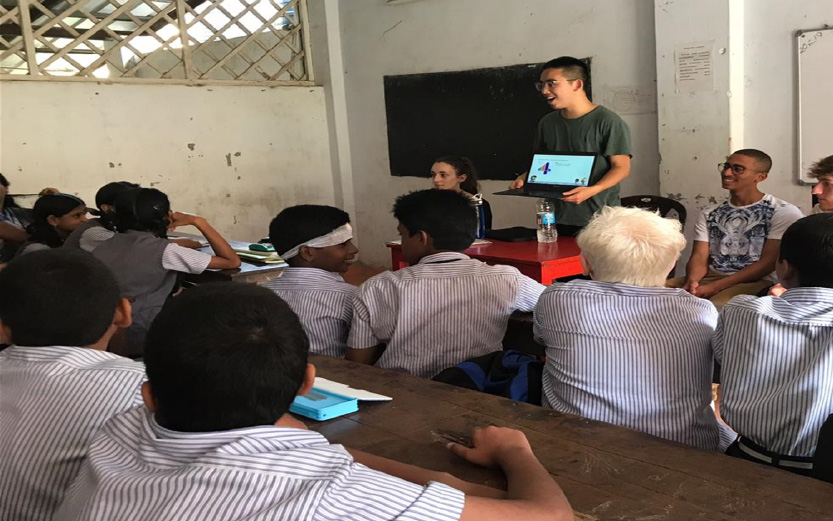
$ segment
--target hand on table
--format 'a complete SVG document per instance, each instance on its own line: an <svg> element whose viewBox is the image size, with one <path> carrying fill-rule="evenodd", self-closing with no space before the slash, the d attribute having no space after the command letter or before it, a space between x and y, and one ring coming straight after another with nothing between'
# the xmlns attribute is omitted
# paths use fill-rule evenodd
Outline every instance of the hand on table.
<svg viewBox="0 0 833 521"><path fill-rule="evenodd" d="M562 201L580 205L582 203L591 197L599 193L599 190L592 186L584 187L580 186L563 193Z"/></svg>
<svg viewBox="0 0 833 521"><path fill-rule="evenodd" d="M472 463L490 468L501 468L501 462L518 451L531 453L532 449L525 435L520 431L515 429L491 426L483 428L474 428L471 439L472 448L456 443L450 443L446 446L455 454Z"/></svg>

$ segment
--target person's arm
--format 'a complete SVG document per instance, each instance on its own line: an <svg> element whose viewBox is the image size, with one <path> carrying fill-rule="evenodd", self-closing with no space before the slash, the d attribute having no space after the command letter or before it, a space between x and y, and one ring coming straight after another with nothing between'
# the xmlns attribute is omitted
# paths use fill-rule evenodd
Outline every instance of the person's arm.
<svg viewBox="0 0 833 521"><path fill-rule="evenodd" d="M532 312L535 308L541 295L547 287L540 283L522 274L518 273L517 275L519 282L518 292L515 299L514 305L514 309L525 312Z"/></svg>
<svg viewBox="0 0 833 521"><path fill-rule="evenodd" d="M694 241L691 255L686 267L686 280L683 289L694 294L698 287L701 280L705 277L708 272L709 258L710 251L708 242L698 241Z"/></svg>
<svg viewBox="0 0 833 521"><path fill-rule="evenodd" d="M386 347L385 344L380 344L365 348L359 348L347 347L345 355L345 359L351 361L368 365L374 365L382 355Z"/></svg>
<svg viewBox="0 0 833 521"><path fill-rule="evenodd" d="M556 482L535 456L525 435L519 430L491 426L481 429L474 429L472 436L472 449L452 442L448 447L452 452L468 461L482 466L501 469L507 478L507 491L504 499L498 499L473 496L467 496L460 521L502 521L508 519L522 519L526 521L547 521L574 520L573 512L566 497Z"/></svg>
<svg viewBox="0 0 833 521"><path fill-rule="evenodd" d="M213 255L208 265L209 269L232 269L240 267L241 261L239 257L225 239L203 218L199 216L178 212L173 212L172 217L171 228L188 225L195 226L206 239L214 251L215 255Z"/></svg>
<svg viewBox="0 0 833 521"><path fill-rule="evenodd" d="M198 249L202 246L200 242L192 239L186 238L173 238L169 240L170 242L186 248L194 249Z"/></svg>
<svg viewBox="0 0 833 521"><path fill-rule="evenodd" d="M0 240L21 243L26 242L28 235L26 231L7 222L0 221Z"/></svg>
<svg viewBox="0 0 833 521"><path fill-rule="evenodd" d="M348 448L348 452L352 455L355 461L373 469L425 487L431 481L445 484L457 489L468 495L495 498L504 498L506 492L486 486L474 484L460 479L448 473L434 471L403 463L357 450Z"/></svg>
<svg viewBox="0 0 833 521"><path fill-rule="evenodd" d="M769 239L765 242L762 250L760 259L735 273L708 284L697 286L691 293L699 297L709 298L718 293L733 286L741 283L760 280L774 271L775 265L778 258L780 247L780 240Z"/></svg>
<svg viewBox="0 0 833 521"><path fill-rule="evenodd" d="M610 157L611 167L598 182L590 186L584 187L577 187L564 193L561 199L566 202L577 204L581 203L605 190L617 185L623 181L630 173L631 159L630 155L614 155Z"/></svg>

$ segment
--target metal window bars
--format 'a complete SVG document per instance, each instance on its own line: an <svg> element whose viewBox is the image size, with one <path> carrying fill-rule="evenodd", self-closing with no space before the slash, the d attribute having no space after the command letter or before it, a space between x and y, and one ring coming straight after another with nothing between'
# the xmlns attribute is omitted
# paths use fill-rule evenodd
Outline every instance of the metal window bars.
<svg viewBox="0 0 833 521"><path fill-rule="evenodd" d="M75 80L185 83L189 84L228 83L242 84L311 85L313 80L310 56L306 0L0 0L0 79Z"/></svg>

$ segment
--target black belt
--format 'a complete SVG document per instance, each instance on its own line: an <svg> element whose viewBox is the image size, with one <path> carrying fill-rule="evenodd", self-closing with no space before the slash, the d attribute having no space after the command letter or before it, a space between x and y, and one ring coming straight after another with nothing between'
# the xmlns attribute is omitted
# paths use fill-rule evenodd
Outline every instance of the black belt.
<svg viewBox="0 0 833 521"><path fill-rule="evenodd" d="M813 470L813 459L808 457L801 457L781 455L769 451L753 442L746 437L740 436L736 442L739 449L747 455L755 459L774 466L809 470Z"/></svg>

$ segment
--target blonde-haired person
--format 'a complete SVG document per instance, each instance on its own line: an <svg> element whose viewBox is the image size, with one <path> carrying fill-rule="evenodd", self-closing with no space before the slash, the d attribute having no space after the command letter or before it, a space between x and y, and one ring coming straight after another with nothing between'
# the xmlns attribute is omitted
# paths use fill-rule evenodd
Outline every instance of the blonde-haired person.
<svg viewBox="0 0 833 521"><path fill-rule="evenodd" d="M600 210L578 237L585 272L593 280L575 280L550 286L540 297L535 312L534 328L536 339L546 345L547 359L543 375L543 405L548 408L618 425L704 449L717 450L720 444L720 430L710 406L713 357L710 341L719 315L714 305L683 290L664 287L666 275L678 259L686 243L679 223L641 209L617 207L607 207Z"/></svg>

